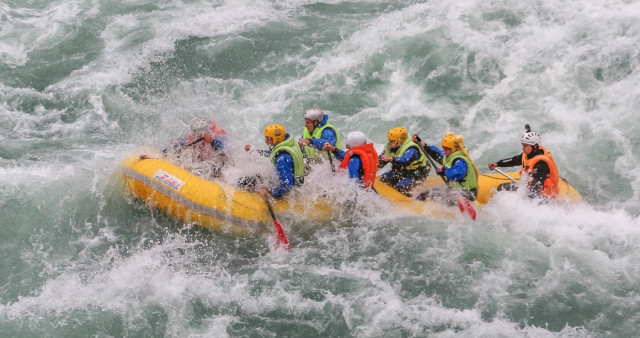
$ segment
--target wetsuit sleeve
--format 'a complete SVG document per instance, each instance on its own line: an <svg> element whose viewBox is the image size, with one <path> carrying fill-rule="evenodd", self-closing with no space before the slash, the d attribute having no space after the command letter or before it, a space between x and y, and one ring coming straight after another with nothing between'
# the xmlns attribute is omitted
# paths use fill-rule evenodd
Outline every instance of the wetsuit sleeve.
<svg viewBox="0 0 640 338"><path fill-rule="evenodd" d="M336 146L337 140L337 136L334 130L329 127L329 128L324 129L321 135L321 138L313 139L312 137L311 141L315 149L322 150L323 148L325 143L328 143L332 145L332 146Z"/></svg>
<svg viewBox="0 0 640 338"><path fill-rule="evenodd" d="M381 154L379 155L378 168L379 169L384 167L384 166L388 163L381 160L382 155L385 155L385 151L383 150Z"/></svg>
<svg viewBox="0 0 640 338"><path fill-rule="evenodd" d="M440 164L442 164L442 160L444 157L444 152L440 149L436 147L431 145L427 145L426 147L423 147L423 150L433 159Z"/></svg>
<svg viewBox="0 0 640 338"><path fill-rule="evenodd" d="M337 149L336 147L336 150L332 152L338 160L343 160L346 155L346 152L340 149Z"/></svg>
<svg viewBox="0 0 640 338"><path fill-rule="evenodd" d="M289 191L293 186L294 182L293 159L289 154L285 153L281 153L276 157L275 164L276 170L279 176L280 186L277 187L271 190L271 194L275 197L280 197L289 192Z"/></svg>
<svg viewBox="0 0 640 338"><path fill-rule="evenodd" d="M407 163L411 162L416 159L414 158L419 158L419 151L414 147L410 147L412 148L407 149L403 155L402 157L394 157L394 162L403 163ZM415 156L418 155L417 157Z"/></svg>
<svg viewBox="0 0 640 338"><path fill-rule="evenodd" d="M356 179L356 180L360 179L360 170L362 166L362 163L360 159L356 157L351 157L348 163L348 169L349 177L352 179Z"/></svg>
<svg viewBox="0 0 640 338"><path fill-rule="evenodd" d="M467 173L468 167L465 161L459 158L453 162L452 167L445 169L445 175L449 181L460 181L465 178Z"/></svg>
<svg viewBox="0 0 640 338"><path fill-rule="evenodd" d="M224 152L225 142L223 139L214 139L211 143L211 145L213 149L218 151L221 153L223 153Z"/></svg>
<svg viewBox="0 0 640 338"><path fill-rule="evenodd" d="M521 166L522 164L522 153L518 155L514 156L511 158L504 159L497 162L496 162L498 167L504 167Z"/></svg>
<svg viewBox="0 0 640 338"><path fill-rule="evenodd" d="M545 161L538 161L534 166L531 175L531 180L528 193L528 196L532 198L538 197L541 190L544 185L544 181L545 181L550 172L550 169L548 165Z"/></svg>

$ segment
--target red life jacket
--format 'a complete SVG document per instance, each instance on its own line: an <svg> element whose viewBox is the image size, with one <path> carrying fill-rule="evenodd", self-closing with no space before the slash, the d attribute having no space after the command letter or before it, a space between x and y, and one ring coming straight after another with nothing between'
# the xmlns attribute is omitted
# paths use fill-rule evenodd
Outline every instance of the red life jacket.
<svg viewBox="0 0 640 338"><path fill-rule="evenodd" d="M524 172L531 174L533 168L538 161L542 161L546 162L551 172L547 176L541 189L540 193L547 198L555 198L559 192L558 182L559 184L559 176L557 167L551 153L541 146L538 147L543 150L544 154L535 156L529 160L524 152L522 155L522 167L520 171L520 175Z"/></svg>
<svg viewBox="0 0 640 338"><path fill-rule="evenodd" d="M348 163L353 154L358 155L362 163L362 169L363 173L361 178L363 179L365 189L373 186L375 181L378 167L378 155L372 143L368 143L368 144L352 147L347 150L345 156L340 165L340 169L344 170L348 168Z"/></svg>
<svg viewBox="0 0 640 338"><path fill-rule="evenodd" d="M201 160L202 159L209 157L214 150L210 144L206 144L203 142L199 142L193 146L193 150L197 152L197 158ZM209 120L210 124L210 131L206 131L211 133L214 140L216 140L220 138L226 134L225 130L217 127L216 123L212 120ZM196 140L195 135L191 134L187 138L187 143L190 143Z"/></svg>

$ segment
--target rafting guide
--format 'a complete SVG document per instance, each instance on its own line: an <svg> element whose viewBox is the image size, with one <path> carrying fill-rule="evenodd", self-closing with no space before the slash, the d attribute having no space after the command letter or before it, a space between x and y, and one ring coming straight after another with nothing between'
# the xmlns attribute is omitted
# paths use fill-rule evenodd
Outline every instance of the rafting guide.
<svg viewBox="0 0 640 338"><path fill-rule="evenodd" d="M519 173L523 176L526 183L527 195L531 198L540 198L547 201L556 198L559 192L558 186L560 179L556 164L550 151L541 146L541 138L539 134L531 130L529 124L525 124L525 133L521 136L520 141L523 152L510 158L503 159L496 162L492 162L488 164L489 169L493 170L497 167L503 167L522 166ZM514 183L506 183L498 186L498 191L507 190L518 190L518 184Z"/></svg>

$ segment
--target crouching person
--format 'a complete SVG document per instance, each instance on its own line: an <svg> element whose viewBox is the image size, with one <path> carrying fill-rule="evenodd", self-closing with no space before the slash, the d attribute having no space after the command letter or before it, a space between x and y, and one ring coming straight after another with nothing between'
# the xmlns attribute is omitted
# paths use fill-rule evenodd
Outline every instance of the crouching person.
<svg viewBox="0 0 640 338"><path fill-rule="evenodd" d="M340 169L343 171L347 171L350 178L355 180L365 189L373 189L377 171L378 163L378 155L372 143L367 143L367 138L365 134L358 131L348 133L345 140L347 151L343 151L328 143L324 143L324 149L332 152L337 159L341 160Z"/></svg>
<svg viewBox="0 0 640 338"><path fill-rule="evenodd" d="M284 126L277 124L268 125L264 130L265 142L270 150L262 153L267 154L275 166L279 179L279 184L276 188L269 189L266 187L259 188L259 192L265 197L269 195L277 198L286 195L295 186L301 186L304 181L304 163L301 149L290 135L286 133ZM250 151L250 145L245 145L245 150Z"/></svg>
<svg viewBox="0 0 640 338"><path fill-rule="evenodd" d="M451 132L447 132L441 143L443 151L433 146L428 146L431 150L439 153L442 158L443 167L436 170L437 175L441 176L447 185L432 187L421 193L416 198L420 200L431 199L440 199L448 204L455 205L457 202L457 195L461 195L470 201L475 201L477 197L478 179L478 171L476 166L469 155L462 135L455 135Z"/></svg>

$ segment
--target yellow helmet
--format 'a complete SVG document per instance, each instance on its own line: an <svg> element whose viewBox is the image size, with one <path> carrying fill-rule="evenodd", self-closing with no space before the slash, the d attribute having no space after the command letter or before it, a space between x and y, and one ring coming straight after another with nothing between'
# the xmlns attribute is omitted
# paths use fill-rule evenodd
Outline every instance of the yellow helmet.
<svg viewBox="0 0 640 338"><path fill-rule="evenodd" d="M264 135L265 137L269 137L273 139L274 144L277 144L285 140L286 131L284 126L280 124L273 124L266 127L265 127L264 131Z"/></svg>
<svg viewBox="0 0 640 338"><path fill-rule="evenodd" d="M460 135L455 136L453 132L448 131L443 139L441 143L442 147L450 148L453 152L454 151L462 149L463 145L464 138Z"/></svg>
<svg viewBox="0 0 640 338"><path fill-rule="evenodd" d="M387 135L388 140L391 141L396 141L400 144L403 144L408 138L408 133L406 129L402 127L397 127L390 129Z"/></svg>

